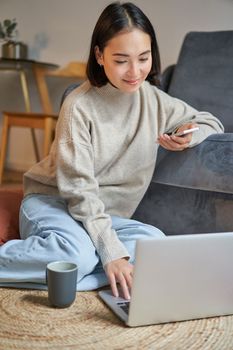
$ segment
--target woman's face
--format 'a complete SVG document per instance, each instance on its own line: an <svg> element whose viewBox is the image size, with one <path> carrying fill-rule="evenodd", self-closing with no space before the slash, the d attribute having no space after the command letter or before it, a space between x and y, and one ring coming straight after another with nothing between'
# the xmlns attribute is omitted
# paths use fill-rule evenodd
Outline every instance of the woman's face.
<svg viewBox="0 0 233 350"><path fill-rule="evenodd" d="M148 34L136 28L129 32L122 32L117 35L108 41L107 45L101 53L98 47L96 47L96 57L98 64L102 65L106 75L111 84L123 92L132 92L136 91L147 77L151 69L152 62L151 49L151 40Z"/></svg>

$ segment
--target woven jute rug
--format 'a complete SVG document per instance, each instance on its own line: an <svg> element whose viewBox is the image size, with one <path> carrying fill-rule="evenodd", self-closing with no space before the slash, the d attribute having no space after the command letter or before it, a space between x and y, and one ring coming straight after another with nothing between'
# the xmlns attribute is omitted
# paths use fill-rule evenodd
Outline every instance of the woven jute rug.
<svg viewBox="0 0 233 350"><path fill-rule="evenodd" d="M0 293L0 350L21 350L28 349L32 350L47 349L61 350L72 349L99 350L118 349L135 349L139 350L143 349L192 350L233 350L233 317L229 316L182 322L133 328L127 327L107 308L99 298L96 292L79 292L73 305L65 309L58 309L50 307L47 297L47 292L41 291L9 289L1 288Z"/></svg>

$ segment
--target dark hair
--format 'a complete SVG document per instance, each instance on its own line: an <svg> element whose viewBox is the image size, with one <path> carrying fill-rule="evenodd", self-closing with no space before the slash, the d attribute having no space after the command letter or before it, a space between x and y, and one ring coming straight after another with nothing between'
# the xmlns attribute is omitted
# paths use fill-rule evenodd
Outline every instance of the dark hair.
<svg viewBox="0 0 233 350"><path fill-rule="evenodd" d="M150 21L144 13L135 5L129 2L121 4L120 2L114 2L106 7L100 16L93 31L89 56L87 64L87 76L92 85L100 87L104 85L109 81L105 74L103 67L99 66L95 57L95 48L97 45L102 53L108 41L114 37L118 33L126 29L138 28L149 35L151 39L151 43L152 65L151 70L146 79L153 85L159 85L160 69L160 57L159 50L154 29Z"/></svg>

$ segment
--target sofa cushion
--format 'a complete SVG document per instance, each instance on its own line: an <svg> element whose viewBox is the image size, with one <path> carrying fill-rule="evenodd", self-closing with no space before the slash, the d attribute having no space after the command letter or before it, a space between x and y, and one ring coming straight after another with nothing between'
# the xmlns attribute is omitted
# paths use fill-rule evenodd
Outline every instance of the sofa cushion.
<svg viewBox="0 0 233 350"><path fill-rule="evenodd" d="M216 192L190 189L151 182L148 190L133 216L134 219L150 224L161 229L167 235L169 235L203 233L232 231L233 223L233 194L229 194Z"/></svg>
<svg viewBox="0 0 233 350"><path fill-rule="evenodd" d="M182 46L177 64L174 71L168 91L169 94L185 101L197 109L204 111L209 111L221 120L225 128L225 132L233 132L232 111L233 81L233 66L232 62L233 52L233 30L228 31L206 32L191 32L186 35Z"/></svg>
<svg viewBox="0 0 233 350"><path fill-rule="evenodd" d="M13 190L0 190L0 246L9 240L16 239L20 239L19 230L19 210L21 202L23 197L23 193L21 189Z"/></svg>

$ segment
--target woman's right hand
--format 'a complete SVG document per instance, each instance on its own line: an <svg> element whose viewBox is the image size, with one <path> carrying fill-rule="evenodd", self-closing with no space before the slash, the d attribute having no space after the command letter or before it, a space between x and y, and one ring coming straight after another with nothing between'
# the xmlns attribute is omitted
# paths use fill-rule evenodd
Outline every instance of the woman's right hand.
<svg viewBox="0 0 233 350"><path fill-rule="evenodd" d="M125 258L121 258L121 259L114 260L109 263L105 265L105 271L107 276L114 296L117 297L119 296L119 292L117 287L117 283L119 284L123 293L123 297L126 299L130 299L130 293L132 285L133 269L133 265L128 262Z"/></svg>

